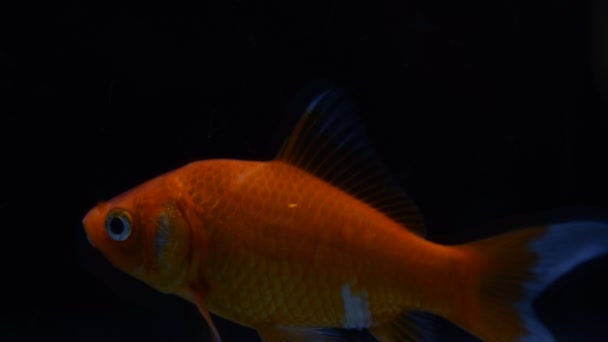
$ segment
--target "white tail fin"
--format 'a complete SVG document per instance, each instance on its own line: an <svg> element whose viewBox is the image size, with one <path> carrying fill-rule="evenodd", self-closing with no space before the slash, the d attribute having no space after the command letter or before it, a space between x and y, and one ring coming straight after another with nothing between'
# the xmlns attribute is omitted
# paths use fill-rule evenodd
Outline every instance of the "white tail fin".
<svg viewBox="0 0 608 342"><path fill-rule="evenodd" d="M551 283L580 264L608 252L608 223L596 221L571 221L511 232L500 236L463 245L457 247L470 254L473 262L477 265L478 277L480 283L478 303L471 303L471 308L463 308L463 319L457 315L448 318L487 342L510 341L553 341L554 337L539 320L532 307L533 300Z"/></svg>

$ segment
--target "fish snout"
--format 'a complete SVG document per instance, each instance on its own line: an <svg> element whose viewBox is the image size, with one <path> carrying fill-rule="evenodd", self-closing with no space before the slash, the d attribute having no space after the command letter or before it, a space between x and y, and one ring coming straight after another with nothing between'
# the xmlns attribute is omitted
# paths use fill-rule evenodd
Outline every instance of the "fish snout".
<svg viewBox="0 0 608 342"><path fill-rule="evenodd" d="M100 239L99 234L103 231L105 231L105 219L104 219L106 211L104 206L101 204L89 210L82 221L82 224L86 234L88 240L91 245L97 248L95 241Z"/></svg>
<svg viewBox="0 0 608 342"><path fill-rule="evenodd" d="M84 219L83 217L82 224L85 231L85 236L86 234L87 239L91 245L95 247L95 245L90 237L89 232L86 226L86 215Z"/></svg>

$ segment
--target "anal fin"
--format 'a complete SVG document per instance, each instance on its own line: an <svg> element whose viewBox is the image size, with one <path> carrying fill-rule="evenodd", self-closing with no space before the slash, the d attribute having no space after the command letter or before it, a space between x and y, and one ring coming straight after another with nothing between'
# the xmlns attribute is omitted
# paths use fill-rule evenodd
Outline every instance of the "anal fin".
<svg viewBox="0 0 608 342"><path fill-rule="evenodd" d="M369 328L370 333L375 337L378 342L430 342L436 340L433 327L434 321L434 317L430 314L418 311L410 311L393 320L378 326Z"/></svg>
<svg viewBox="0 0 608 342"><path fill-rule="evenodd" d="M343 341L346 342L347 340L340 330L336 329L315 329L295 328L275 326L270 326L256 329L263 342L339 342Z"/></svg>

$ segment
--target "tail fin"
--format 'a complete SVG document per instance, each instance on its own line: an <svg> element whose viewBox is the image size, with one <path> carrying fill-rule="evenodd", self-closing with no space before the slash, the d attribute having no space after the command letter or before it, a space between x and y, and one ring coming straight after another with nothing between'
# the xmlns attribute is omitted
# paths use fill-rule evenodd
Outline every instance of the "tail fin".
<svg viewBox="0 0 608 342"><path fill-rule="evenodd" d="M467 244L458 247L470 255L475 265L478 288L477 303L472 303L471 307L462 308L465 312L451 320L487 342L510 341L553 341L554 337L539 320L532 307L533 300L549 285L558 278L582 263L608 252L608 223L596 221L573 221L514 231L504 235Z"/></svg>

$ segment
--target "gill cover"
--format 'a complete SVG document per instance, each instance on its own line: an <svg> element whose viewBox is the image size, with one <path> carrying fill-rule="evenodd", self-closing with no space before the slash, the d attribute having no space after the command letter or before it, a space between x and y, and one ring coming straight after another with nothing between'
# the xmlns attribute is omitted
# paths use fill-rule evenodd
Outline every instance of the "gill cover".
<svg viewBox="0 0 608 342"><path fill-rule="evenodd" d="M176 201L172 200L162 207L158 215L154 218L154 222L150 222L150 235L148 241L148 249L153 257L150 259L151 263L150 271L148 282L163 292L172 292L182 284L188 270L191 248L191 240L190 227L185 213L181 209Z"/></svg>

